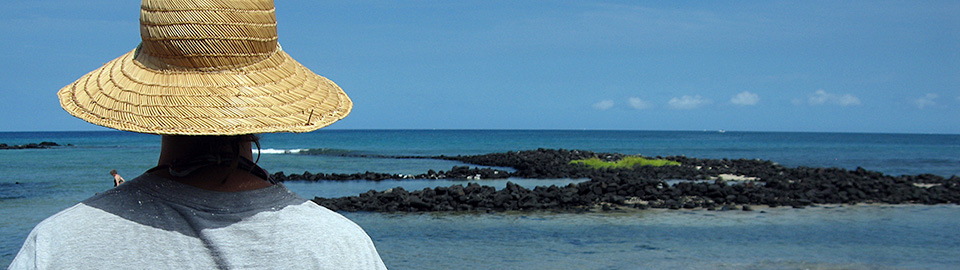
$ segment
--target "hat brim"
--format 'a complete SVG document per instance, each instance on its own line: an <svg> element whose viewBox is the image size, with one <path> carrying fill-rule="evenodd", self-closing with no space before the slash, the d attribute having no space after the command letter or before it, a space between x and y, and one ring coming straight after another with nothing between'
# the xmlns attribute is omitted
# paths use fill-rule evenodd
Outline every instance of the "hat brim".
<svg viewBox="0 0 960 270"><path fill-rule="evenodd" d="M352 102L338 85L327 79L312 72L281 50L278 45L278 50L260 62L235 69L219 71L201 71L162 69L151 66L150 56L131 51L107 63L60 90L58 94L62 108L74 116L94 124L115 129L142 133L172 135L233 135L282 132L310 132L329 125L347 116L352 108Z"/></svg>

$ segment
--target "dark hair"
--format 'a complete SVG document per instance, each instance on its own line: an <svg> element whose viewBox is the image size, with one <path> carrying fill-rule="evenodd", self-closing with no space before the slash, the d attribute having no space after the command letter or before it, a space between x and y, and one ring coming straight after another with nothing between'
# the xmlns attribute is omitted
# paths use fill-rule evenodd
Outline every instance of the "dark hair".
<svg viewBox="0 0 960 270"><path fill-rule="evenodd" d="M110 171L111 176L112 175L115 175L119 173L114 169Z"/></svg>
<svg viewBox="0 0 960 270"><path fill-rule="evenodd" d="M192 146L191 151L196 155L204 155L208 154L223 155L230 155L235 154L239 155L241 143L250 142L256 145L259 150L260 146L259 141L259 136L252 134L247 134L245 135L211 135L191 136L181 135L175 136L177 139L186 142Z"/></svg>
<svg viewBox="0 0 960 270"><path fill-rule="evenodd" d="M239 167L239 163L241 158L241 145L248 142L255 144L258 150L260 149L259 136L254 134L246 134L244 135L204 135L196 136L176 135L173 139L180 141L190 146L190 154L197 157L206 155L210 155L230 157L233 161L229 166L235 169ZM255 161L253 159L254 168L259 161L260 155L259 150ZM227 181L228 175L223 180L223 182ZM217 163L220 164L218 159Z"/></svg>

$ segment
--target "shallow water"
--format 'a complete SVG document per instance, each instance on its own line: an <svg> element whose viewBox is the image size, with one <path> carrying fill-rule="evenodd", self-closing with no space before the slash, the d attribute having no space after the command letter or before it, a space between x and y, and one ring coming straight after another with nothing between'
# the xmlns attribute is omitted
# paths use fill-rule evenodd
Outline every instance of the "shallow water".
<svg viewBox="0 0 960 270"><path fill-rule="evenodd" d="M960 223L955 217L960 213L960 206L845 206L830 208L775 208L759 211L647 210L624 213L591 213L585 214L553 213L447 214L392 214L350 213L346 215L365 228L374 240L384 260L391 269L955 269L960 263L960 237L954 232Z"/></svg>
<svg viewBox="0 0 960 270"><path fill-rule="evenodd" d="M735 211L725 212L652 210L624 213L583 213L403 214L345 213L368 231L390 269L756 269L955 269L960 263L960 241L953 232L960 228L960 206L848 206L844 207L795 209L777 208L751 212ZM772 160L787 166L835 167L851 169L859 166L893 175L929 173L945 176L960 174L960 135L714 132L629 131L325 130L303 134L267 134L261 139L265 152L258 163L272 172L357 173L368 171L403 174L419 174L431 170L448 170L463 163L441 160L344 157L335 155L469 155L543 148L558 148L654 156L679 155L703 158L756 158ZM50 141L74 146L51 149L0 150L0 248L0 265L9 264L32 227L41 220L96 193L112 188L111 168L130 179L156 164L160 136L120 132L46 132L38 133L0 133L0 143L23 144ZM376 181L290 182L286 185L304 197L338 197L401 186L408 190L468 183L452 180ZM509 180L528 188L538 185L563 185L585 179L509 179L474 181L502 188ZM326 149L320 155L282 154L287 149Z"/></svg>

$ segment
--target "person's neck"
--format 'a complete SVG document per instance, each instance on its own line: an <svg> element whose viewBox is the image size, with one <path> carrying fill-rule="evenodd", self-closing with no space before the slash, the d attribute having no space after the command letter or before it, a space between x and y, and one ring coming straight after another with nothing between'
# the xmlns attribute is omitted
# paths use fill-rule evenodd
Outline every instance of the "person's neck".
<svg viewBox="0 0 960 270"><path fill-rule="evenodd" d="M201 168L185 176L173 176L169 170L154 170L151 174L173 180L188 185L207 190L229 192L252 190L268 187L273 184L246 171L234 167L222 166L211 166ZM207 149L208 145L199 145L198 140L183 136L163 136L160 156L158 160L158 166L169 166L178 160L193 158L205 154L196 149ZM239 147L239 156L248 159L253 159L250 141L241 141ZM228 152L232 152L238 149L223 149Z"/></svg>

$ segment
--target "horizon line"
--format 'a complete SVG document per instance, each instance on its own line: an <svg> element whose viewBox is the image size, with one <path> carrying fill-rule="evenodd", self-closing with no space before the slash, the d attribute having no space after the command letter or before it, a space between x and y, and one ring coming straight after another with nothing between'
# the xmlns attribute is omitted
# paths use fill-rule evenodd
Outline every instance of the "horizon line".
<svg viewBox="0 0 960 270"><path fill-rule="evenodd" d="M697 130L676 130L636 129L569 129L563 128L549 129L511 129L507 128L489 129L463 128L325 128L314 131L303 133L308 133L330 131L591 131L614 132L702 132L723 134L724 133L790 133L833 134L880 134L903 135L960 135L960 133L938 133L884 132L846 131L773 131L739 130L707 129ZM88 132L93 133L107 133L111 132L130 133L149 135L160 135L158 134L140 133L128 131L110 129L108 130L70 130L48 131L0 131L0 133L84 133ZM282 133L299 134L292 132L276 132Z"/></svg>

